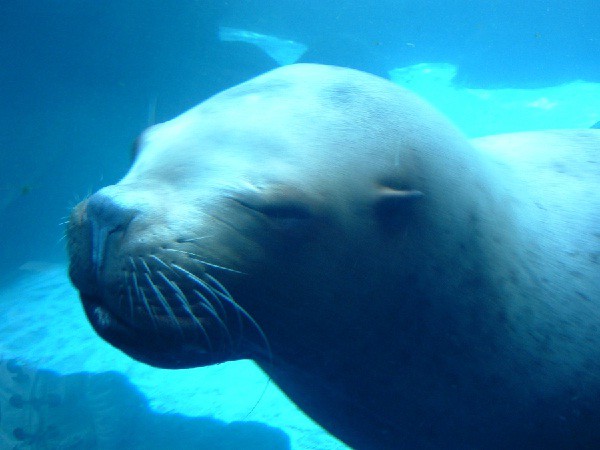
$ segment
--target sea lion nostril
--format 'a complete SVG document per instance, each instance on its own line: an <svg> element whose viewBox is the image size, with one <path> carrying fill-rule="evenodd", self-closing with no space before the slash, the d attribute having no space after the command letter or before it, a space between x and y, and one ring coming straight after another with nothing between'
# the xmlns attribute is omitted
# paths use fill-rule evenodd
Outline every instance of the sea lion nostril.
<svg viewBox="0 0 600 450"><path fill-rule="evenodd" d="M87 216L92 228L92 262L98 272L103 262L107 238L112 233L116 231L124 230L136 214L136 210L124 206L120 204L112 198L102 193L96 193L89 198L87 205Z"/></svg>

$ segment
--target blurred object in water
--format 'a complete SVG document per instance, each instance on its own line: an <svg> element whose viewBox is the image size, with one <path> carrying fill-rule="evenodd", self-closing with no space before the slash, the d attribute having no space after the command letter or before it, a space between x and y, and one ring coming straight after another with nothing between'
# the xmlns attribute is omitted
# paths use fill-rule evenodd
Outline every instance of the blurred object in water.
<svg viewBox="0 0 600 450"><path fill-rule="evenodd" d="M246 30L227 27L219 27L219 39L224 42L242 42L251 44L257 46L262 50L280 65L285 65L292 64L298 61L308 48L306 45L290 40L283 39Z"/></svg>

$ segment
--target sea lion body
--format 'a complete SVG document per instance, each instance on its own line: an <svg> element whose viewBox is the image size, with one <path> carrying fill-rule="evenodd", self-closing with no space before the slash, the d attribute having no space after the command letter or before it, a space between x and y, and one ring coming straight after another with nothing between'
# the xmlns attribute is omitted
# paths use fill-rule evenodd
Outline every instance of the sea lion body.
<svg viewBox="0 0 600 450"><path fill-rule="evenodd" d="M588 445L600 442L600 357L600 131L592 130L531 133L486 138L469 143L448 121L418 97L383 79L349 69L303 64L279 68L219 94L169 122L152 127L141 136L132 169L118 184L102 189L74 209L69 226L70 273L92 325L103 338L139 360L161 367L187 367L243 358L255 359L295 403L333 434L355 448L474 448Z"/></svg>

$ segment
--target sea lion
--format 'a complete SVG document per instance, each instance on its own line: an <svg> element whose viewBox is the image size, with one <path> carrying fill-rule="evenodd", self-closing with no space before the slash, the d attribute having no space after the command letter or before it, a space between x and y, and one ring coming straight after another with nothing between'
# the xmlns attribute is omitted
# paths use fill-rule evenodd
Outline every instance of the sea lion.
<svg viewBox="0 0 600 450"><path fill-rule="evenodd" d="M70 276L80 295L86 314L99 335L134 358L158 367L184 368L243 358L253 358L298 406L338 438L356 448L479 448L592 446L600 442L600 178L600 131L590 130L517 134L467 141L448 120L415 95L383 79L351 69L308 64L282 67L218 94L171 121L148 128L137 141L133 166L121 181L94 194L74 208L68 226Z"/></svg>

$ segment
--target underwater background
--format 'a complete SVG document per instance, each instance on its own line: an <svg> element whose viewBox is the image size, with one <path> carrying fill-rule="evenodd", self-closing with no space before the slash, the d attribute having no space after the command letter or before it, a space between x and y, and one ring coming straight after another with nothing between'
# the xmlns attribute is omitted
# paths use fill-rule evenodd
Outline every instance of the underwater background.
<svg viewBox="0 0 600 450"><path fill-rule="evenodd" d="M0 449L9 448L295 448L346 448L303 415L251 363L243 361L203 369L172 371L154 369L133 361L100 340L88 324L66 275L64 224L71 206L100 187L117 182L128 170L132 142L146 126L170 119L217 92L281 65L298 61L342 65L380 75L419 93L445 113L470 137L513 131L559 128L589 128L600 121L600 9L597 0L544 1L470 0L291 1L131 0L4 0L0 5L0 434Z"/></svg>

